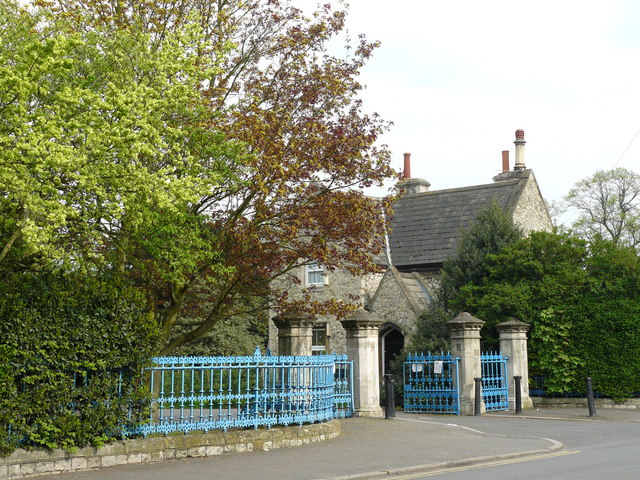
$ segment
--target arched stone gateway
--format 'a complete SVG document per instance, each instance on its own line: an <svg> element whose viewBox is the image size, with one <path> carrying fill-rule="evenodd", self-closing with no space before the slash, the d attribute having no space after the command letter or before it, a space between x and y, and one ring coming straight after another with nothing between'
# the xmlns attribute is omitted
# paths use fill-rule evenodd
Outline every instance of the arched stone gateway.
<svg viewBox="0 0 640 480"><path fill-rule="evenodd" d="M379 346L381 359L380 363L381 369L381 374L390 373L391 361L400 353L404 346L405 339L405 335L400 327L392 323L384 323L379 332Z"/></svg>

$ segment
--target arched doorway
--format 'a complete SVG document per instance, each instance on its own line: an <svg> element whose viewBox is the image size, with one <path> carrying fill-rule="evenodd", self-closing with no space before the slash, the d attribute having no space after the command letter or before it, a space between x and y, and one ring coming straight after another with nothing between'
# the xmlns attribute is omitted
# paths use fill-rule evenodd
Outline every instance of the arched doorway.
<svg viewBox="0 0 640 480"><path fill-rule="evenodd" d="M386 323L380 330L379 336L380 340L381 364L380 366L382 375L390 372L391 362L400 352L404 346L404 335L399 327L390 323Z"/></svg>

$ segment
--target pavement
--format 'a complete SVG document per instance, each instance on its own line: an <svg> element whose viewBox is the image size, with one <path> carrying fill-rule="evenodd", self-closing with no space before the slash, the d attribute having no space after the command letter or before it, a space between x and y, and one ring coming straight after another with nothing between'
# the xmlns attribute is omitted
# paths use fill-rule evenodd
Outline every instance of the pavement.
<svg viewBox="0 0 640 480"><path fill-rule="evenodd" d="M349 469L359 471L330 476L319 476L315 479L332 480L352 480L385 478L445 468L506 459L546 454L563 449L563 444L555 439L526 436L521 433L505 434L491 434L463 426L465 417L399 413L395 419L378 420L357 418L342 421L342 438L338 440L341 450L348 459ZM640 422L640 409L597 409L596 416L590 417L587 409L569 408L534 408L517 415L512 412L487 412L482 417L506 417L515 419L577 421L594 422ZM338 469L339 457L331 460L332 468ZM522 432L515 422L513 432Z"/></svg>
<svg viewBox="0 0 640 480"><path fill-rule="evenodd" d="M62 478L84 478L100 480L120 479L155 480L182 478L211 478L227 480L243 480L257 478L264 480L358 480L388 478L460 466L529 456L549 454L562 450L563 444L553 439L526 435L527 429L520 420L554 420L592 422L640 422L640 410L598 409L596 417L589 417L587 409L526 409L522 415L516 415L512 412L495 412L476 417L397 413L396 419L357 418L341 420L341 435L329 441L296 447L204 458L185 459L154 464L103 469L98 472L79 472ZM480 432L478 425L486 425L490 431L493 417L512 418L513 424L501 420L501 434ZM477 427L468 428L465 424Z"/></svg>

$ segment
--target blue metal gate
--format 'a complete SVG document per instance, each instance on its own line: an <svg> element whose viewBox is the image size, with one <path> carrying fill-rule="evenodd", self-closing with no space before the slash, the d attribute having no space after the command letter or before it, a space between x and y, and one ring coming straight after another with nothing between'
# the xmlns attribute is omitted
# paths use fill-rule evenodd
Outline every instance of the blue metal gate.
<svg viewBox="0 0 640 480"><path fill-rule="evenodd" d="M508 410L509 406L508 391L507 357L503 356L499 353L495 352L483 352L481 356L482 386L482 397L485 405L486 411L495 411Z"/></svg>
<svg viewBox="0 0 640 480"><path fill-rule="evenodd" d="M334 418L351 418L354 412L353 397L353 361L349 361L346 355L335 355L334 380L334 393L333 404Z"/></svg>
<svg viewBox="0 0 640 480"><path fill-rule="evenodd" d="M430 355L416 354L408 356L403 365L404 391L404 412L441 413L460 414L458 377L458 359L453 357L449 354Z"/></svg>

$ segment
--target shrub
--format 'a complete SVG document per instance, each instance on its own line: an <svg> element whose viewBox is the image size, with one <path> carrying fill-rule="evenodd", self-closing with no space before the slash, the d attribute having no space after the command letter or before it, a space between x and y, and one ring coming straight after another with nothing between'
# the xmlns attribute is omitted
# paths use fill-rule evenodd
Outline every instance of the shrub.
<svg viewBox="0 0 640 480"><path fill-rule="evenodd" d="M148 396L142 380L143 369L149 362L154 348L155 330L144 309L144 303L134 290L109 279L50 272L16 274L0 279L0 454L7 454L17 447L71 448L101 443L119 436L124 425L137 423L147 404Z"/></svg>

